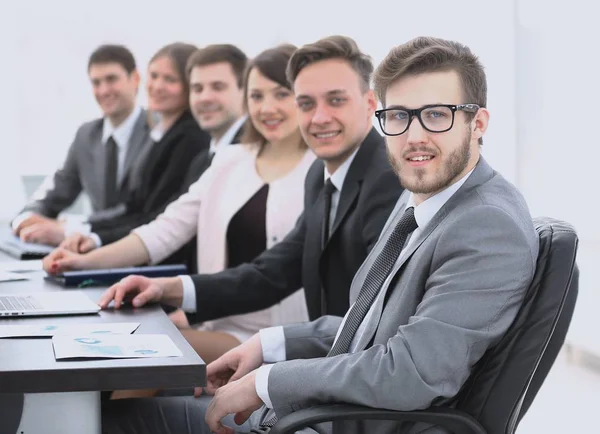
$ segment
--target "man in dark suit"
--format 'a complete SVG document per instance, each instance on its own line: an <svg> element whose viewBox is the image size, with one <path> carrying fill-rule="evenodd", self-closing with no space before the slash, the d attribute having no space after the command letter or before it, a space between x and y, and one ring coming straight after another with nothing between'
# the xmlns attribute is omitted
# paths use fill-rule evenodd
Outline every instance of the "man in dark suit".
<svg viewBox="0 0 600 434"><path fill-rule="evenodd" d="M92 53L88 62L88 72L96 99L105 116L84 124L78 130L68 153L63 167L54 174L52 185L48 190L40 192L12 222L13 231L26 241L57 245L65 239L65 233L82 229L57 220L57 216L74 202L81 192L85 192L90 199L94 213L113 207L121 201L126 190L134 162L147 144L149 131L146 119L146 112L135 104L140 79L133 56L127 48L117 45L103 45Z"/></svg>
<svg viewBox="0 0 600 434"><path fill-rule="evenodd" d="M246 55L237 47L227 44L218 44L205 47L191 55L186 66L186 73L189 85L189 99L191 114L202 130L210 135L210 147L197 154L191 162L180 189L185 192L201 175L209 166L216 151L226 145L239 143L246 117L243 111L243 75L247 61ZM92 231L98 234L104 244L106 239L113 241L127 235L130 230L148 221L160 213L161 209L153 211L151 215L146 211L116 217L108 215L92 221ZM84 253L99 247L98 239L81 234L75 234L61 245L67 249L75 252ZM196 268L194 239L166 262L185 262L192 271ZM145 193L143 189L137 189L143 197L146 207L153 192ZM195 122L190 115L186 122ZM161 153L154 152L155 160Z"/></svg>

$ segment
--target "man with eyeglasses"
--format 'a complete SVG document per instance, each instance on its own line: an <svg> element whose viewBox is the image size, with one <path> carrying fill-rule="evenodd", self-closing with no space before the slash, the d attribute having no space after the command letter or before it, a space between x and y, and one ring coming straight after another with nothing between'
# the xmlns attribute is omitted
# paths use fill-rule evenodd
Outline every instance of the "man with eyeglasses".
<svg viewBox="0 0 600 434"><path fill-rule="evenodd" d="M375 247L357 272L350 288L350 308L344 317L327 316L311 323L284 326L280 335L263 331L207 366L208 392L215 394L204 415L207 425L188 432L234 432L225 425L234 426L237 432L267 432L278 419L296 411L321 404L344 403L407 411L438 405L450 405L483 354L500 340L517 314L533 275L538 252L538 240L526 203L516 188L491 168L480 155L481 140L487 129L489 116L486 106L486 78L481 64L466 45L435 38L417 38L393 49L375 72L375 89L384 108L376 114L387 139L388 155L406 190L400 197ZM340 421L316 426L301 432L338 433L435 433L447 431L427 425L372 420L366 421Z"/></svg>

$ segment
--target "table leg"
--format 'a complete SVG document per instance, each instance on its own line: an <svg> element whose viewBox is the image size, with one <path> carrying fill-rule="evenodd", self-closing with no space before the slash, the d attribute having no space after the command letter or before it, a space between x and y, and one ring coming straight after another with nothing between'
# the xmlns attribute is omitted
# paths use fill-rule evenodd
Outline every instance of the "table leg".
<svg viewBox="0 0 600 434"><path fill-rule="evenodd" d="M17 434L101 434L101 415L100 392L67 392L63 393L49 393L25 394L23 412Z"/></svg>

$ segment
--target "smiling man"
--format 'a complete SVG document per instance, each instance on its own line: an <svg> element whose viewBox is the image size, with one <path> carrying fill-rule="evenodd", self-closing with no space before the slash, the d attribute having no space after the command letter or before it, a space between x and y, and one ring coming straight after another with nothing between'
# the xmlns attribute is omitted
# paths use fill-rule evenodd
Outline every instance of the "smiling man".
<svg viewBox="0 0 600 434"><path fill-rule="evenodd" d="M55 218L75 201L81 192L85 192L90 199L93 212L105 210L118 204L125 190L133 161L147 143L149 131L145 111L135 104L140 80L133 55L126 47L118 45L103 45L92 53L88 62L88 73L95 98L103 113L104 117L86 123L79 128L62 167L54 174L51 188L37 193L34 198L12 222L13 231L26 241L56 245L62 242L69 231L87 231L81 227L70 227Z"/></svg>
<svg viewBox="0 0 600 434"><path fill-rule="evenodd" d="M247 57L238 47L228 44L208 45L194 54L188 61L187 70L190 87L190 93L189 97L191 110L202 129L211 135L210 153L214 154L221 146L238 143L246 117L243 110L243 77L247 63Z"/></svg>

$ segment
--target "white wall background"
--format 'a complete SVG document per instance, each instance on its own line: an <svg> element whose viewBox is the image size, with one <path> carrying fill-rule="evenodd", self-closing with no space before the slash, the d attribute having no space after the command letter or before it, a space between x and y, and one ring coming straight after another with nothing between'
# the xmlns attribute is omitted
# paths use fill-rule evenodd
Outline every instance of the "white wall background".
<svg viewBox="0 0 600 434"><path fill-rule="evenodd" d="M518 133L517 184L526 197L533 215L548 215L569 221L577 228L580 238L578 261L580 269L580 293L569 335L571 341L600 355L599 319L600 297L595 271L600 263L600 231L597 200L600 183L597 170L600 159L600 142L597 134L600 118L600 91L598 61L598 43L600 35L597 19L600 14L600 7L594 2L579 0L545 2L534 0L519 0L517 12L517 93Z"/></svg>
<svg viewBox="0 0 600 434"><path fill-rule="evenodd" d="M513 181L516 175L514 160L516 151L515 102L514 8L512 2L498 1L485 6L493 20L474 20L468 11L481 9L481 2L474 0L411 2L388 2L367 6L365 1L343 0L328 1L308 0L292 5L293 13L285 13L281 2L270 0L200 2L191 0L147 0L143 2L114 0L92 3L75 0L30 0L3 4L3 13L13 16L14 27L0 29L0 38L11 50L6 65L14 65L15 79L10 81L11 102L7 108L15 119L1 118L2 128L10 128L14 137L0 143L2 158L11 161L10 165L17 174L50 173L61 164L78 124L101 115L92 96L86 73L87 60L91 51L100 44L110 42L124 43L133 51L143 72L151 55L164 44L178 40L202 45L219 42L235 43L251 55L280 42L303 44L333 33L341 33L354 37L363 50L379 62L391 47L417 35L431 35L460 40L469 45L480 55L488 70L490 85L489 105L494 114L485 149L486 156ZM13 205L0 211L0 218L10 215ZM140 102L146 102L142 91Z"/></svg>
<svg viewBox="0 0 600 434"><path fill-rule="evenodd" d="M421 34L458 40L470 46L480 57L488 74L491 123L483 150L488 161L524 192L534 215L549 215L571 221L581 234L581 297L572 336L588 343L600 342L595 336L589 335L600 300L591 272L600 249L600 230L593 213L598 182L595 170L600 153L595 127L598 122L598 70L596 61L600 31L597 24L597 6L584 0L557 1L529 0L431 0L424 2L374 2L351 0L306 0L287 4L274 0L231 1L157 0L134 1L108 0L93 3L76 0L25 0L3 4L0 37L3 58L2 77L4 104L0 104L0 186L0 219L8 219L24 202L18 181L21 174L50 174L62 161L78 124L100 115L91 93L86 74L87 57L97 45L108 42L125 43L134 53L143 73L151 55L164 44L179 40L202 45L219 42L235 43L251 55L280 42L303 44L335 32L352 36L378 63L391 47ZM146 103L142 90L139 102Z"/></svg>

